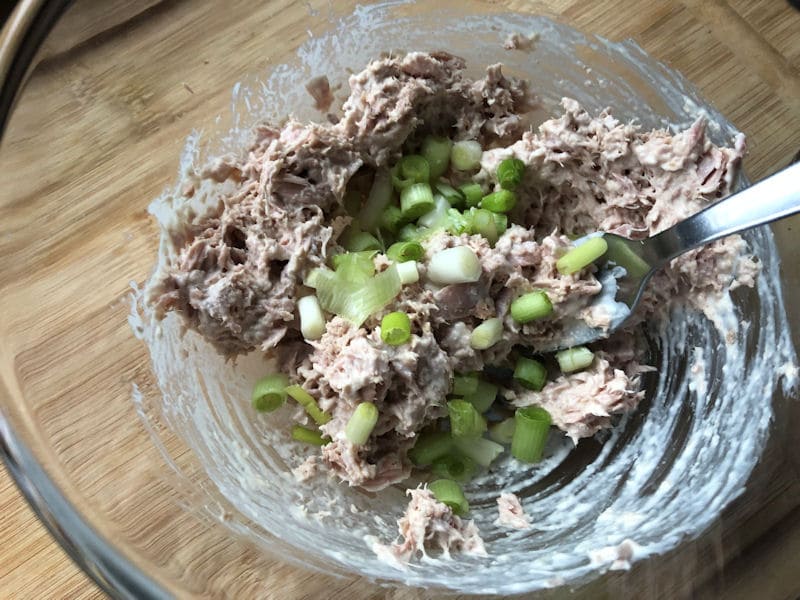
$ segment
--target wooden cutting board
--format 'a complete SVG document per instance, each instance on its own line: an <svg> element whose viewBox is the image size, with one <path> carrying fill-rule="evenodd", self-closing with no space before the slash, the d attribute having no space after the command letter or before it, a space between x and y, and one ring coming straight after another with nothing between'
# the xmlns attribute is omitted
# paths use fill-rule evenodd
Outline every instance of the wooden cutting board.
<svg viewBox="0 0 800 600"><path fill-rule="evenodd" d="M622 0L550 0L534 5L544 13L560 15L569 22L615 40L634 37L648 52L682 72L747 135L752 155L746 166L751 179L758 179L786 164L800 148L800 14L780 0L677 0L647 3ZM675 553L658 562L659 577L653 579L658 597L678 597L690 592L700 597L787 599L800 597L800 495L797 479L799 460L793 447L769 448L775 467L758 477L743 500L726 513L714 530L694 546L695 560L702 566L686 573L681 569L685 554ZM103 595L45 532L3 469L0 480L0 598L97 598ZM330 579L285 566L278 569L299 598L407 598L411 592L382 590L360 581ZM126 2L99 2L93 17L72 24L61 41L60 51L102 32L104 44L112 46L125 36L128 20L155 0L118 10ZM614 597L636 593L625 577L641 577L641 569L653 569L653 565L634 568L634 573L613 575L577 595L582 598ZM709 549L715 542L725 546L724 565L712 564L718 554ZM526 1L501 2L511 9L530 12L533 6ZM793 236L791 222L777 226L778 236ZM785 277L798 281L797 265L787 264ZM288 588L273 597L287 599Z"/></svg>

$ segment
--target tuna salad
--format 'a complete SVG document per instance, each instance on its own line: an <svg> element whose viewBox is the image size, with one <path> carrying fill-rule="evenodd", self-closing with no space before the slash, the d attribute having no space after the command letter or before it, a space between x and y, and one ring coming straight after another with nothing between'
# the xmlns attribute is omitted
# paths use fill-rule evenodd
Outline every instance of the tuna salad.
<svg viewBox="0 0 800 600"><path fill-rule="evenodd" d="M348 484L373 492L407 480L415 470L427 485L409 490L411 503L399 526L403 541L388 550L403 561L426 550L484 552L475 524L461 520L470 508L460 486L506 453L525 465L541 460L549 436L568 435L575 443L613 425L616 416L635 409L643 396L642 375L650 370L640 324L660 320L676 302L702 311L713 298L739 285L752 286L759 267L737 235L683 255L655 276L637 313L625 328L594 344L544 352L575 321L608 330L612 316L595 301L603 290L595 263L603 231L637 239L655 234L730 193L744 152L744 138L731 139L731 147L717 147L707 138L702 117L683 132L646 131L615 119L609 110L591 115L575 101L564 97L559 114L535 127L531 118L537 97L525 81L505 75L500 64L490 65L479 79L468 78L464 60L442 51L380 57L349 78L350 95L337 111L328 78L315 78L308 87L320 111L334 110L323 124L294 121L257 126L250 145L238 156L223 156L196 177L220 182L217 201L171 225L169 259L154 278L146 294L159 319L172 310L227 358L259 351L275 366L254 384L251 400L254 412L291 411L295 425L286 436L309 447L307 462L293 467L299 480L330 472ZM499 522L514 529L530 526L516 496L499 498Z"/></svg>

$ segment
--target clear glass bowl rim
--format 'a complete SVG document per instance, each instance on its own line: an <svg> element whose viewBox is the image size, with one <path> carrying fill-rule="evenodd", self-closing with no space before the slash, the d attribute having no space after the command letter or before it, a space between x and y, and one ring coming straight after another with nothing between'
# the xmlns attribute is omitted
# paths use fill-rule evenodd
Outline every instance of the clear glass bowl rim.
<svg viewBox="0 0 800 600"><path fill-rule="evenodd" d="M93 528L53 481L17 432L13 430L9 419L0 406L0 454L8 472L40 521L73 561L104 591L113 597L149 600L159 600L174 597L164 586L136 566ZM74 0L20 0L0 33L0 142L36 53L56 23Z"/></svg>

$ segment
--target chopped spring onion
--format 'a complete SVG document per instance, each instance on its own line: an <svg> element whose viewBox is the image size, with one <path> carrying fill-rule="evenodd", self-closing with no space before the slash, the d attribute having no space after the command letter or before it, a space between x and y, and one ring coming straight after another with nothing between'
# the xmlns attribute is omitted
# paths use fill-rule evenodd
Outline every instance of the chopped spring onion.
<svg viewBox="0 0 800 600"><path fill-rule="evenodd" d="M459 396L463 396L474 393L477 391L479 379L477 371L471 373L459 374L455 374L453 378L452 394Z"/></svg>
<svg viewBox="0 0 800 600"><path fill-rule="evenodd" d="M470 402L463 400L454 399L447 402L447 406L450 419L450 423L451 433L454 438L471 437L476 437L481 435L487 428L486 421Z"/></svg>
<svg viewBox="0 0 800 600"><path fill-rule="evenodd" d="M323 437L319 432L298 425L294 425L291 431L291 434L293 439L301 442L313 445L320 446L327 444L330 440Z"/></svg>
<svg viewBox="0 0 800 600"><path fill-rule="evenodd" d="M375 231L379 226L384 212L391 202L393 193L391 176L388 170L384 169L378 169L375 174L372 185L365 203L358 216L362 228L367 231Z"/></svg>
<svg viewBox="0 0 800 600"><path fill-rule="evenodd" d="M573 274L586 267L605 254L608 249L608 242L601 236L590 238L572 249L562 256L556 263L557 270L561 273L567 275Z"/></svg>
<svg viewBox="0 0 800 600"><path fill-rule="evenodd" d="M295 384L287 387L286 390L287 394L300 404L309 416L319 425L323 425L329 422L331 419L330 415L320 409L314 397L299 385Z"/></svg>
<svg viewBox="0 0 800 600"><path fill-rule="evenodd" d="M480 262L474 251L467 246L458 246L442 250L433 255L429 262L427 271L428 277L432 282L443 285L461 283L475 282L479 280L482 271Z"/></svg>
<svg viewBox="0 0 800 600"><path fill-rule="evenodd" d="M406 222L399 207L392 205L388 205L381 216L381 227L390 233L395 235Z"/></svg>
<svg viewBox="0 0 800 600"><path fill-rule="evenodd" d="M374 250L368 251L343 253L333 256L332 261L335 270L338 277L349 283L364 283L374 276L375 272L375 267L373 259L376 253Z"/></svg>
<svg viewBox="0 0 800 600"><path fill-rule="evenodd" d="M607 260L625 269L628 276L636 278L643 277L651 270L651 266L641 257L632 250L625 241L614 236L607 237L608 249L606 256Z"/></svg>
<svg viewBox="0 0 800 600"><path fill-rule="evenodd" d="M496 229L499 237L507 230L508 226L508 218L505 214L499 213L492 213L495 220Z"/></svg>
<svg viewBox="0 0 800 600"><path fill-rule="evenodd" d="M412 179L407 179L403 177L401 173L400 165L398 162L390 171L391 179L393 187L399 192L409 187L416 182Z"/></svg>
<svg viewBox="0 0 800 600"><path fill-rule="evenodd" d="M427 231L427 228L419 227L411 223L409 223L400 228L397 234L397 238L401 241L410 241L422 239Z"/></svg>
<svg viewBox="0 0 800 600"><path fill-rule="evenodd" d="M448 209L448 216L449 224L447 230L454 235L460 235L464 233L470 233L472 228L472 219L470 214L466 213L462 213L454 208Z"/></svg>
<svg viewBox="0 0 800 600"><path fill-rule="evenodd" d="M578 346L572 348L566 349L556 353L556 359L562 372L567 373L578 371L586 368L590 366L594 359L594 355L589 349L584 346Z"/></svg>
<svg viewBox="0 0 800 600"><path fill-rule="evenodd" d="M524 323L550 315L553 311L552 303L546 293L542 291L535 291L520 296L511 303L510 310L513 319L519 323Z"/></svg>
<svg viewBox="0 0 800 600"><path fill-rule="evenodd" d="M431 472L438 477L463 482L469 481L473 476L477 469L475 463L467 457L460 454L447 454L432 463L431 468Z"/></svg>
<svg viewBox="0 0 800 600"><path fill-rule="evenodd" d="M498 213L505 213L513 209L516 204L516 197L513 191L502 189L487 195L482 198L480 206L485 209Z"/></svg>
<svg viewBox="0 0 800 600"><path fill-rule="evenodd" d="M460 186L459 191L465 196L465 203L467 207L477 207L480 203L484 195L480 184L476 183L468 183Z"/></svg>
<svg viewBox="0 0 800 600"><path fill-rule="evenodd" d="M289 384L289 378L282 374L272 374L259 379L254 385L251 397L252 405L254 409L260 412L271 412L277 409L283 405L287 396L286 388Z"/></svg>
<svg viewBox="0 0 800 600"><path fill-rule="evenodd" d="M435 204L432 192L430 186L426 183L416 183L403 190L400 197L402 217L408 220L413 220L427 213L433 209Z"/></svg>
<svg viewBox="0 0 800 600"><path fill-rule="evenodd" d="M400 169L400 173L405 180L409 180L415 183L426 183L431 179L430 166L427 160L422 155L407 155L402 158L399 163Z"/></svg>
<svg viewBox="0 0 800 600"><path fill-rule="evenodd" d="M461 516L469 512L469 505L459 484L454 481L446 479L440 479L429 483L428 488L433 494L437 500L451 508L454 514Z"/></svg>
<svg viewBox="0 0 800 600"><path fill-rule="evenodd" d="M300 330L305 340L317 340L324 334L326 326L326 321L318 300L314 294L300 298L297 302L297 307L300 323Z"/></svg>
<svg viewBox="0 0 800 600"><path fill-rule="evenodd" d="M344 280L339 274L323 269L313 269L306 281L306 285L316 288L318 299L321 307L325 310L346 318L358 327L368 318L382 309L397 296L401 289L401 281L395 265L390 265L387 269L364 282L358 283L351 283Z"/></svg>
<svg viewBox="0 0 800 600"><path fill-rule="evenodd" d="M407 314L402 312L397 311L389 313L382 318L381 325L381 338L386 343L394 346L403 344L410 340L411 336L411 325L410 320Z"/></svg>
<svg viewBox="0 0 800 600"><path fill-rule="evenodd" d="M522 386L530 390L539 391L544 387L547 379L547 371L543 364L536 360L524 357L520 357L517 361L513 376L516 381Z"/></svg>
<svg viewBox="0 0 800 600"><path fill-rule="evenodd" d="M430 169L430 179L435 180L442 176L447 170L450 160L451 151L453 144L451 140L444 137L428 136L422 141L421 154L428 162Z"/></svg>
<svg viewBox="0 0 800 600"><path fill-rule="evenodd" d="M423 215L418 220L418 225L431 228L445 227L449 224L448 213L450 209L450 205L446 199L440 194L434 195L434 208L430 211Z"/></svg>
<svg viewBox="0 0 800 600"><path fill-rule="evenodd" d="M408 261L420 261L424 256L424 250L421 244L416 241L406 241L402 242L396 242L389 247L386 252L386 256L391 260L398 263L402 263Z"/></svg>
<svg viewBox="0 0 800 600"><path fill-rule="evenodd" d="M433 185L436 192L444 197L453 208L463 208L465 200L462 193L448 184L443 182L439 182Z"/></svg>
<svg viewBox="0 0 800 600"><path fill-rule="evenodd" d="M411 461L418 466L422 466L430 464L449 453L453 447L453 440L449 432L429 431L418 435L415 444L408 454Z"/></svg>
<svg viewBox="0 0 800 600"><path fill-rule="evenodd" d="M395 265L402 285L405 285L415 283L419 280L419 274L416 261L406 261Z"/></svg>
<svg viewBox="0 0 800 600"><path fill-rule="evenodd" d="M520 183L524 174L525 166L524 162L516 158L509 158L500 162L496 170L497 179L503 189L510 190L514 190Z"/></svg>
<svg viewBox="0 0 800 600"><path fill-rule="evenodd" d="M350 252L375 251L381 250L381 243L375 236L368 232L351 229L343 238L342 243L343 247Z"/></svg>
<svg viewBox="0 0 800 600"><path fill-rule="evenodd" d="M504 447L496 442L480 437L473 438L453 438L456 449L479 465L487 468L498 456L504 452Z"/></svg>
<svg viewBox="0 0 800 600"><path fill-rule="evenodd" d="M479 380L477 388L475 392L464 396L464 400L468 402L481 414L486 412L491 406L495 400L499 389L498 386L483 380Z"/></svg>
<svg viewBox="0 0 800 600"><path fill-rule="evenodd" d="M451 151L450 162L453 168L460 171L465 171L475 169L479 167L482 156L482 149L479 143L473 140L455 142Z"/></svg>
<svg viewBox="0 0 800 600"><path fill-rule="evenodd" d="M495 423L489 427L489 437L496 442L502 444L511 444L513 437L513 433L515 429L515 417L510 417L500 422Z"/></svg>
<svg viewBox="0 0 800 600"><path fill-rule="evenodd" d="M484 350L489 348L498 342L502 339L503 327L501 319L495 317L488 319L476 327L473 331L470 337L470 345L473 349Z"/></svg>
<svg viewBox="0 0 800 600"><path fill-rule="evenodd" d="M511 455L522 462L531 463L540 462L552 421L550 414L543 408L536 406L523 407L515 411L515 426L511 444Z"/></svg>
<svg viewBox="0 0 800 600"><path fill-rule="evenodd" d="M499 238L493 213L486 209L474 208L471 209L472 219L472 225L471 229L472 233L481 235L493 246Z"/></svg>
<svg viewBox="0 0 800 600"><path fill-rule="evenodd" d="M345 428L345 437L352 443L356 445L361 445L365 444L373 430L377 422L379 414L376 406L370 402L362 402L356 408L353 414L348 421Z"/></svg>
<svg viewBox="0 0 800 600"><path fill-rule="evenodd" d="M358 216L359 212L361 211L362 199L363 201L362 194L355 190L349 190L344 194L343 201L343 205L347 214L354 217Z"/></svg>

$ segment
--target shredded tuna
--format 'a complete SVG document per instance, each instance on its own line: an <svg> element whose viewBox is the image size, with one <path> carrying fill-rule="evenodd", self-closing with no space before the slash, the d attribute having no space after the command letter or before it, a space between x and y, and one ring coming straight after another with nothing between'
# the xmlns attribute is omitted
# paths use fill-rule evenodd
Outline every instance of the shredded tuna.
<svg viewBox="0 0 800 600"><path fill-rule="evenodd" d="M328 79L325 75L311 78L306 85L306 89L314 100L316 109L322 112L327 112L330 108L334 100L334 96Z"/></svg>
<svg viewBox="0 0 800 600"><path fill-rule="evenodd" d="M349 78L350 94L336 123L306 124L290 119L280 126L258 125L251 144L241 156L222 156L192 175L179 202L185 218L171 225L165 243L168 262L148 286L147 296L160 318L172 310L227 358L258 349L276 358L282 371L304 387L333 418L321 430L333 440L321 449L320 464L350 484L374 491L404 480L412 470L407 455L419 432L446 414L444 406L454 373L506 365L519 345L536 351L576 318L607 327L609 317L593 310L592 303L602 289L591 267L571 276L559 273L555 264L576 237L599 229L638 239L659 232L731 192L745 148L742 136L727 149L710 143L701 118L683 132L648 131L620 122L607 112L591 115L572 99L562 100L563 112L532 130L525 119L536 100L525 82L504 74L500 65L491 65L477 81L466 76L464 60L444 52L384 56ZM326 266L331 255L343 251L338 239L354 219L344 210L344 192L367 195L376 169L388 167L429 133L479 141L485 149L478 173L446 172L453 186L471 179L490 189L499 161L514 156L527 165L508 228L493 246L481 236L436 233L424 241L426 256L418 265L420 278L359 328L330 314L324 336L313 342L302 340L295 301L310 290L302 284L312 269ZM612 425L614 416L634 409L642 398L640 354L620 347L620 339L635 338L631 330L595 345L596 360L588 370L551 379L540 393L514 387L503 392L511 406L541 405L551 412L554 423L575 441ZM682 256L652 279L637 319L659 317L677 301L705 310L721 293L739 286L753 286L760 267L735 235ZM426 262L437 251L457 245L470 247L483 269L478 282L437 287L426 279ZM554 316L520 325L509 314L512 300L532 290L545 290L554 305ZM343 436L346 424L360 402L374 402L380 418L367 443L356 447ZM380 339L379 324L384 313L403 310L411 318L412 340L400 346L389 346ZM500 317L504 327L502 340L487 350L473 350L468 343L475 327L490 317ZM308 88L321 107L330 100L328 79L318 78ZM388 268L388 260L380 254L374 260L377 270ZM296 419L309 423L300 409Z"/></svg>
<svg viewBox="0 0 800 600"><path fill-rule="evenodd" d="M453 554L459 553L486 556L484 543L474 522L470 520L464 520L453 514L452 509L437 500L427 488L407 489L407 493L411 498L405 513L398 521L399 532L403 540L386 548L393 557L402 562L409 562L411 559L433 553L449 557Z"/></svg>
<svg viewBox="0 0 800 600"><path fill-rule="evenodd" d="M497 498L498 510L498 518L495 522L495 524L516 529L528 529L530 526L530 518L525 514L517 496L511 493L503 493Z"/></svg>
<svg viewBox="0 0 800 600"><path fill-rule="evenodd" d="M609 426L611 415L621 413L633 409L644 394L639 388L638 374L629 375L621 369L613 367L601 352L590 367L580 372L561 375L553 381L548 382L540 392L520 389L513 401L515 406L523 406L536 405L541 406L549 412L555 425L566 432L577 443L578 439L591 436L599 430Z"/></svg>
<svg viewBox="0 0 800 600"><path fill-rule="evenodd" d="M529 51L534 49L535 45L539 38L539 33L534 33L526 35L519 33L510 33L507 37L503 45L504 49L509 50L516 50Z"/></svg>

